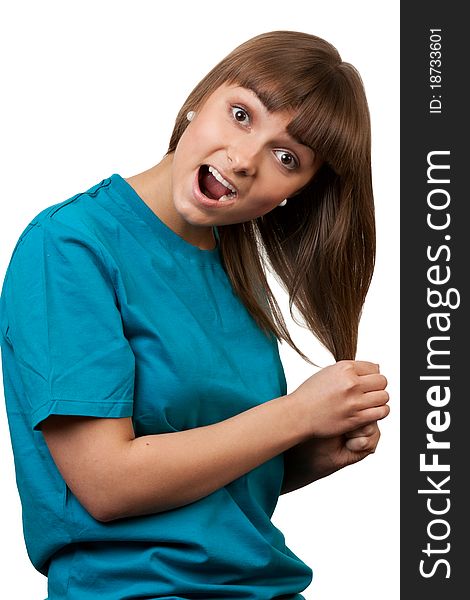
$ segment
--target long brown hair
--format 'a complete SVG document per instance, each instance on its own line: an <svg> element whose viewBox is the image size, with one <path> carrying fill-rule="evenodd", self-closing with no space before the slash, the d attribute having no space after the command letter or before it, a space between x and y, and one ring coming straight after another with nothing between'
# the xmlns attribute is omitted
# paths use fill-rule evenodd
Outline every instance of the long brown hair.
<svg viewBox="0 0 470 600"><path fill-rule="evenodd" d="M235 83L256 93L269 111L294 110L294 116L288 127L290 134L312 148L324 161L313 180L286 205L248 222L218 227L222 257L233 288L262 329L285 341L307 360L292 340L280 309L268 283L266 273L269 267L288 293L291 316L298 322L293 312L295 307L306 325L337 360L354 358L356 353L359 321L372 276L375 259L375 225L370 148L371 144L369 111L361 78L353 66L342 61L338 52L331 44L316 36L294 31L275 31L256 36L235 49L209 72L192 91L178 114L167 153L173 152L188 123L186 115L189 110L198 110L208 96L224 83Z"/></svg>

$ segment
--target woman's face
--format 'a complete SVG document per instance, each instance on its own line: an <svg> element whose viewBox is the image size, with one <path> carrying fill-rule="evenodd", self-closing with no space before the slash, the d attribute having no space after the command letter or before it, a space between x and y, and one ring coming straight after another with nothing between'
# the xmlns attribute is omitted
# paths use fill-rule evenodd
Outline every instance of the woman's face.
<svg viewBox="0 0 470 600"><path fill-rule="evenodd" d="M320 166L320 161L311 149L295 140L285 130L294 115L290 111L269 113L257 95L252 91L242 87L224 84L208 97L187 127L181 138L174 154L172 169L172 195L176 210L186 222L195 225L220 225L244 222L263 215L275 208L283 199L292 196L310 181Z"/></svg>

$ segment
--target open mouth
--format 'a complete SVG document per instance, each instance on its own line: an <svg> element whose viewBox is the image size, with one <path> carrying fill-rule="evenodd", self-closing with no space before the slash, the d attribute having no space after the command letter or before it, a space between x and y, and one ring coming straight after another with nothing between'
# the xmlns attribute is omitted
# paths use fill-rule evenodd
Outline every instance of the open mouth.
<svg viewBox="0 0 470 600"><path fill-rule="evenodd" d="M213 167L209 165L202 165L199 170L198 181L201 192L208 198L212 200L217 200L221 202L234 199L237 194L237 190Z"/></svg>

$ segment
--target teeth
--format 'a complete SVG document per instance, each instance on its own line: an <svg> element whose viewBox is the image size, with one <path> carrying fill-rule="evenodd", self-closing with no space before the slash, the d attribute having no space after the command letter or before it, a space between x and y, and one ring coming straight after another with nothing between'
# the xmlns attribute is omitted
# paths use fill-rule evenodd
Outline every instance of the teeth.
<svg viewBox="0 0 470 600"><path fill-rule="evenodd" d="M235 193L232 193L228 195L225 195L219 198L219 202L223 202L231 199L235 197Z"/></svg>
<svg viewBox="0 0 470 600"><path fill-rule="evenodd" d="M232 194L236 194L236 190L229 182L225 180L221 174L213 167L209 165L209 171L215 178L232 192ZM220 200L227 199L231 196L223 196Z"/></svg>

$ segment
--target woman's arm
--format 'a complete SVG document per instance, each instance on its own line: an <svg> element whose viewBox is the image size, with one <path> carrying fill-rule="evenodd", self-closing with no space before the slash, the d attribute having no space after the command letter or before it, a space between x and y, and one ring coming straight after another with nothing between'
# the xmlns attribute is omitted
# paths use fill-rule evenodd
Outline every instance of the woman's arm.
<svg viewBox="0 0 470 600"><path fill-rule="evenodd" d="M42 430L47 444L57 466L68 486L94 518L104 522L120 518L164 511L195 501L213 492L302 440L304 436L302 421L289 397L283 396L218 423L185 431L135 437L131 418L114 419L64 416L51 416L43 423Z"/></svg>
<svg viewBox="0 0 470 600"><path fill-rule="evenodd" d="M277 455L313 436L336 436L372 421L383 418L388 414L386 380L378 371L376 364L359 361L343 361L324 369L312 376L291 394L274 399L213 425L177 432L135 437L131 418L114 419L64 416L50 416L43 422L42 431L53 458L66 483L86 509L97 519L103 521L164 511L195 501L213 492Z"/></svg>

